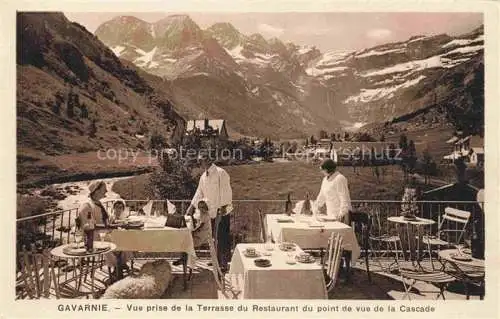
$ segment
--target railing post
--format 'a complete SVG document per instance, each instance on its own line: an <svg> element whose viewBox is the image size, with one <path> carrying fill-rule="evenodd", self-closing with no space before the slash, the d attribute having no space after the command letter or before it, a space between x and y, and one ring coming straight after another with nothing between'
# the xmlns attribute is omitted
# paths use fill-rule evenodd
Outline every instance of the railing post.
<svg viewBox="0 0 500 319"><path fill-rule="evenodd" d="M71 233L71 226L72 214L72 210L70 210L69 213L67 225L68 229L67 243L71 242L70 241ZM64 215L61 217L64 218Z"/></svg>

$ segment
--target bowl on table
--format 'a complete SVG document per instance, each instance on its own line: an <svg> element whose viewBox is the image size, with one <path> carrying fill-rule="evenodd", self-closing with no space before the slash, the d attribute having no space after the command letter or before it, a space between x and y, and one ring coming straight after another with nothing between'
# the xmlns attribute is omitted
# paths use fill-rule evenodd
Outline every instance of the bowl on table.
<svg viewBox="0 0 500 319"><path fill-rule="evenodd" d="M307 253L303 252L296 256L295 259L300 263L313 263L316 261L314 257L311 255Z"/></svg>
<svg viewBox="0 0 500 319"><path fill-rule="evenodd" d="M295 251L296 249L296 245L294 243L288 242L284 242L279 245L280 250L285 251Z"/></svg>
<svg viewBox="0 0 500 319"><path fill-rule="evenodd" d="M268 259L263 258L259 258L259 259L254 260L254 264L259 267L270 267L272 265L270 260Z"/></svg>
<svg viewBox="0 0 500 319"><path fill-rule="evenodd" d="M323 222L332 222L337 221L337 218L331 216L323 215L321 216L317 216L317 220Z"/></svg>

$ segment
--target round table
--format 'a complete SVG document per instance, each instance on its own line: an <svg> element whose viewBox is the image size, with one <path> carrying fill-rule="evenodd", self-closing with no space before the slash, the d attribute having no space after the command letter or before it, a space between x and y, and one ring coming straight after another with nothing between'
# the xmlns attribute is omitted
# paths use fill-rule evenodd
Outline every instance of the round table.
<svg viewBox="0 0 500 319"><path fill-rule="evenodd" d="M91 292L94 297L94 266L95 258L99 257L112 252L117 248L115 244L110 242L94 241L94 247L105 246L105 245L111 248L103 251L98 251L90 253L86 253L81 255L74 255L65 253L64 250L72 245L76 243L71 243L59 246L52 249L50 254L54 257L72 260L73 266L73 273L74 277L64 282L63 284L67 283L71 281L75 281L75 293L77 293L80 288L83 275L85 275L89 272L83 270L83 263L79 262L79 272L77 275L76 266L76 260L87 259L92 261L87 263L87 265L91 264L90 271L91 285Z"/></svg>
<svg viewBox="0 0 500 319"><path fill-rule="evenodd" d="M435 224L435 220L423 218L418 217L414 219L408 219L403 216L394 216L386 218L388 221L395 223L398 225L406 225L406 232L408 239L408 243L410 255L410 259L413 261L415 260L422 269L420 263L420 258L421 252L420 245L421 241L422 243L423 235L421 231L421 226L427 226ZM418 254L417 258L414 258L416 252L415 251L414 245L411 244L414 242L413 227L411 226L416 226L418 239L417 246ZM405 256L405 252L403 249L403 253Z"/></svg>
<svg viewBox="0 0 500 319"><path fill-rule="evenodd" d="M438 256L439 254L440 259L451 265L459 275L458 277L465 285L467 295L467 299L469 299L469 286L472 285L478 286L482 289L484 289L485 261L481 259L476 259L469 255L465 254L463 255L470 256L471 260L468 261L464 260L458 260L453 258L453 254L459 253L459 249L447 249L439 251ZM480 295L480 299L484 299L484 290Z"/></svg>
<svg viewBox="0 0 500 319"><path fill-rule="evenodd" d="M422 225L429 225L436 224L434 220L417 217L416 219L406 219L405 217L401 216L394 216L392 217L388 217L388 221L403 224L409 224L421 226Z"/></svg>
<svg viewBox="0 0 500 319"><path fill-rule="evenodd" d="M469 261L459 260L453 258L453 254L457 254L459 252L458 249L448 249L444 250L440 250L438 254L440 258L449 262L459 265L463 265L473 267L475 267L479 269L485 267L485 261L481 259L472 258L472 256L471 255L472 260Z"/></svg>

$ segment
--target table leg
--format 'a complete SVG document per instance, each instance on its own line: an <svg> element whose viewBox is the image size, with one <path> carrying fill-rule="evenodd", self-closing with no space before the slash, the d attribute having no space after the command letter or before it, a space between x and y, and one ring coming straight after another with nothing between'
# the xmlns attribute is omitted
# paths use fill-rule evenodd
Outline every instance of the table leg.
<svg viewBox="0 0 500 319"><path fill-rule="evenodd" d="M184 290L187 290L187 262L188 258L187 253L182 253L182 258L183 272L183 276Z"/></svg>
<svg viewBox="0 0 500 319"><path fill-rule="evenodd" d="M408 240L410 252L410 258L412 262L413 263L418 260L416 255L415 242L414 228L412 224L407 224L407 230Z"/></svg>
<svg viewBox="0 0 500 319"><path fill-rule="evenodd" d="M82 283L83 271L83 266L81 262L81 259L79 259L78 268L76 264L77 264L76 259L73 259L74 275L75 278L78 278L78 280L75 280L75 289L76 289L75 293L77 293L79 291L81 283Z"/></svg>
<svg viewBox="0 0 500 319"><path fill-rule="evenodd" d="M398 224L396 224L397 234L398 232L401 242L401 246L402 250L403 258L405 261L408 261L408 252L406 251L407 241L407 230Z"/></svg>
<svg viewBox="0 0 500 319"><path fill-rule="evenodd" d="M95 275L95 257L92 257L92 260L88 262L92 263L91 264L91 275L90 273L91 279L91 294L94 299L95 299L94 281Z"/></svg>
<svg viewBox="0 0 500 319"><path fill-rule="evenodd" d="M117 255L117 261L116 270L117 280L120 280L124 278L123 270L124 272L123 265L123 256L122 252L119 252Z"/></svg>
<svg viewBox="0 0 500 319"><path fill-rule="evenodd" d="M422 261L421 260L421 243L423 239L423 235L420 226L417 226L418 238L417 246L418 252L418 262Z"/></svg>

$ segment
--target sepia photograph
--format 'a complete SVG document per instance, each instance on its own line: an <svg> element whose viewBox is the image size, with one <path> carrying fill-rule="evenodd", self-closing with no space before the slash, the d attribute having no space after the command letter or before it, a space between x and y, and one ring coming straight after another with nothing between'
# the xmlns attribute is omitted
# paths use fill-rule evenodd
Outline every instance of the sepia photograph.
<svg viewBox="0 0 500 319"><path fill-rule="evenodd" d="M118 4L115 11L16 11L15 16L16 159L15 300L85 300L91 312L113 299L172 300L225 300L371 300L419 302L411 312L431 312L429 301L439 300L483 303L488 299L486 259L485 245L485 169L489 164L486 159L485 132L485 20L483 12L398 12L380 11L312 12L120 11ZM265 306L258 311L301 312L297 304ZM315 312L334 313L336 304L323 303ZM59 311L76 310L61 303Z"/></svg>

